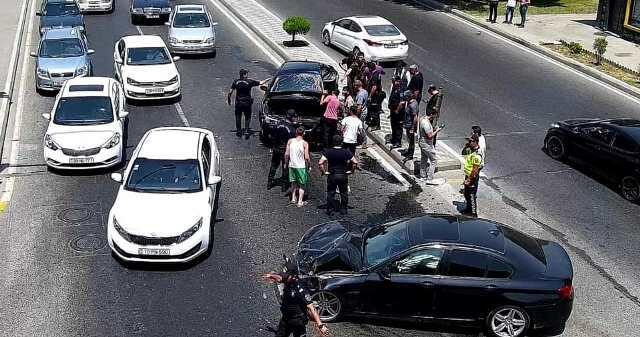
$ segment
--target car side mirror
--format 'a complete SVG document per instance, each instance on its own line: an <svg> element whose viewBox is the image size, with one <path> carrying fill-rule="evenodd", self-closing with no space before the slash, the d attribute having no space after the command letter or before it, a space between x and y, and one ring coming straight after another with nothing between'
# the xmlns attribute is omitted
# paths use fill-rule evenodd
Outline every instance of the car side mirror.
<svg viewBox="0 0 640 337"><path fill-rule="evenodd" d="M218 24L218 22L214 22L213 21L212 26L217 26Z"/></svg>
<svg viewBox="0 0 640 337"><path fill-rule="evenodd" d="M121 110L123 111L120 111L119 116L121 119L125 119L129 114L129 112L125 110Z"/></svg>
<svg viewBox="0 0 640 337"><path fill-rule="evenodd" d="M164 22L165 27L166 26L170 26L172 24L169 22Z"/></svg>
<svg viewBox="0 0 640 337"><path fill-rule="evenodd" d="M91 55L95 53L95 50L91 49L88 49L87 52L88 55Z"/></svg>
<svg viewBox="0 0 640 337"><path fill-rule="evenodd" d="M30 56L33 57L37 57L37 53L35 51L31 51L33 52L30 52Z"/></svg>
<svg viewBox="0 0 640 337"><path fill-rule="evenodd" d="M382 280L385 281L391 281L391 274L389 268L385 266L386 267L381 268L377 270L377 273Z"/></svg>
<svg viewBox="0 0 640 337"><path fill-rule="evenodd" d="M117 172L111 174L111 179L116 182L121 183L122 183L123 179L122 174Z"/></svg>
<svg viewBox="0 0 640 337"><path fill-rule="evenodd" d="M49 113L42 113L41 115L44 119L49 120L51 119L51 114Z"/></svg>
<svg viewBox="0 0 640 337"><path fill-rule="evenodd" d="M211 185L215 185L221 182L222 178L219 176L215 175L211 175L208 180L208 184Z"/></svg>
<svg viewBox="0 0 640 337"><path fill-rule="evenodd" d="M266 92L268 89L269 88L265 85L260 85L260 87L259 87L261 90Z"/></svg>
<svg viewBox="0 0 640 337"><path fill-rule="evenodd" d="M179 61L181 59L180 56L175 56L172 58L174 62Z"/></svg>

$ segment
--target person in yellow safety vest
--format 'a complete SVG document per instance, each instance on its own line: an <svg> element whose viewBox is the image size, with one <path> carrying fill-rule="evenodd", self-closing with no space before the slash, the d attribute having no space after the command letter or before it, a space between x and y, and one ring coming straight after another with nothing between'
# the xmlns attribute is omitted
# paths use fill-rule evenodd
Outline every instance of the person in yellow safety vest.
<svg viewBox="0 0 640 337"><path fill-rule="evenodd" d="M464 159L464 171L465 175L464 186L465 208L462 212L462 214L469 215L477 217L477 193L480 173L482 162L482 156L478 153L479 145L479 140L477 134L472 134L468 139L467 150Z"/></svg>

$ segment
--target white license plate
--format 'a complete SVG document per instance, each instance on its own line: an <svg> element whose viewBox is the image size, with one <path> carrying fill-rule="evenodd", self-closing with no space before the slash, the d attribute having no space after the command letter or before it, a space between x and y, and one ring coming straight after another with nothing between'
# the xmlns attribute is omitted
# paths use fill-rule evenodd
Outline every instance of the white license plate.
<svg viewBox="0 0 640 337"><path fill-rule="evenodd" d="M146 255L163 256L170 255L170 249L153 249L143 248L139 248L139 255Z"/></svg>
<svg viewBox="0 0 640 337"><path fill-rule="evenodd" d="M159 15L157 14L148 14L147 13L146 18L151 19L155 19L159 18Z"/></svg>
<svg viewBox="0 0 640 337"><path fill-rule="evenodd" d="M83 157L81 158L70 158L69 160L70 164L86 164L95 162L93 157Z"/></svg>
<svg viewBox="0 0 640 337"><path fill-rule="evenodd" d="M385 44L384 47L387 48L396 48L399 46L396 44Z"/></svg>
<svg viewBox="0 0 640 337"><path fill-rule="evenodd" d="M150 89L145 89L145 94L149 95L156 94L163 94L164 92L164 88L148 88Z"/></svg>

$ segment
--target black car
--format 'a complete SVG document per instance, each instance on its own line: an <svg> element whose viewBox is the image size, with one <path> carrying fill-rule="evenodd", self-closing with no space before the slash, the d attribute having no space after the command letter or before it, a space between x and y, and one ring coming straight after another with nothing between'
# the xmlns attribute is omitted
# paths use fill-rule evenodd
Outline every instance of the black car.
<svg viewBox="0 0 640 337"><path fill-rule="evenodd" d="M344 316L357 316L425 322L451 323L468 327L483 327L489 336L520 337L530 332L554 335L561 333L572 310L573 296L572 280L573 276L572 263L566 251L556 243L533 238L507 226L487 220L459 216L431 214L396 220L382 225L364 226L338 221L318 225L309 230L299 242L296 259L302 275L301 279L308 284L322 319L326 321L334 321Z"/></svg>
<svg viewBox="0 0 640 337"><path fill-rule="evenodd" d="M331 66L322 63L307 61L290 61L283 64L266 87L262 87L265 92L259 117L261 129L261 141L269 147L272 143L274 130L280 119L284 118L288 109L295 109L298 116L298 122L306 128L305 137L308 141L315 142L320 140L320 131L318 127L325 108L319 103L324 90L338 90L338 72Z"/></svg>
<svg viewBox="0 0 640 337"><path fill-rule="evenodd" d="M132 0L130 10L132 24L136 24L144 20L161 20L164 22L168 21L171 11L171 6L168 0Z"/></svg>
<svg viewBox="0 0 640 337"><path fill-rule="evenodd" d="M625 199L635 202L640 201L640 120L632 119L574 119L554 123L548 131L544 141L544 148L553 159L563 160L569 157L582 159L585 164L600 171L605 172L604 176L619 186L620 192Z"/></svg>
<svg viewBox="0 0 640 337"><path fill-rule="evenodd" d="M40 16L39 27L40 35L44 34L44 32L52 28L78 27L81 31L85 32L85 25L84 18L75 0L43 0L40 8L35 15Z"/></svg>

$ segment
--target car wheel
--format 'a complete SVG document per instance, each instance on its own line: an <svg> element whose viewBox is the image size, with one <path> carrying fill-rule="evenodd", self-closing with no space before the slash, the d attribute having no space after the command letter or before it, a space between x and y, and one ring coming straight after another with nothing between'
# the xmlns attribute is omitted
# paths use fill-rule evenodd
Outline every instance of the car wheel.
<svg viewBox="0 0 640 337"><path fill-rule="evenodd" d="M331 41L329 32L325 30L323 33L323 38L322 40L324 45L329 46L331 45Z"/></svg>
<svg viewBox="0 0 640 337"><path fill-rule="evenodd" d="M545 145L546 150L550 157L556 160L562 160L566 158L567 152L566 145L562 137L558 135L552 135L547 138Z"/></svg>
<svg viewBox="0 0 640 337"><path fill-rule="evenodd" d="M636 202L640 201L640 181L638 177L630 176L625 176L621 181L621 193L624 198L632 202Z"/></svg>
<svg viewBox="0 0 640 337"><path fill-rule="evenodd" d="M331 292L327 291L319 291L312 296L312 299L320 317L323 322L333 322L337 321L340 317L342 313L342 305L341 301L337 295Z"/></svg>
<svg viewBox="0 0 640 337"><path fill-rule="evenodd" d="M521 308L514 306L502 306L492 311L488 316L486 320L486 332L488 336L497 337L520 337L525 335L530 325L530 319L526 312Z"/></svg>

